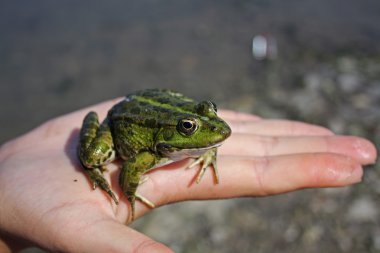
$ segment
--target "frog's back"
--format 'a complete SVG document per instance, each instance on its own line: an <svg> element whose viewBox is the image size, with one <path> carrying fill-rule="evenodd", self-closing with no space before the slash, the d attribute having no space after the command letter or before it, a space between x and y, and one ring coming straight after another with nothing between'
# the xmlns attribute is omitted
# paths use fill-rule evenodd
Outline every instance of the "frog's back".
<svg viewBox="0 0 380 253"><path fill-rule="evenodd" d="M194 105L195 101L192 99L187 97L180 93L175 92L168 89L149 89L145 90L142 90L131 94L126 97L126 100L130 99L131 100L138 100L141 102L146 102L147 104L142 105L149 105L167 109L171 111L176 112L175 111L190 112L194 110Z"/></svg>
<svg viewBox="0 0 380 253"><path fill-rule="evenodd" d="M186 114L187 115L196 114L195 107L196 102L192 99L180 94L167 89L149 89L140 91L127 95L125 99L113 107L110 112L111 119L116 120L121 118L124 120L133 119L133 123L141 125L148 125L151 127L157 127L160 125L167 125L176 124L177 122L176 118L181 117Z"/></svg>

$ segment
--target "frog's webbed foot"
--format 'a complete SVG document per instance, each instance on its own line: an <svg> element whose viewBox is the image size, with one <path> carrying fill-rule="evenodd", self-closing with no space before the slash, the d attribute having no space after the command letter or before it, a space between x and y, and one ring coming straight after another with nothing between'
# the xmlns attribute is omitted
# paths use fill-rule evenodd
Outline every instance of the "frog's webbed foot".
<svg viewBox="0 0 380 253"><path fill-rule="evenodd" d="M153 209L154 207L155 209L155 204L146 198L139 194L137 192L135 196L136 198L137 199L142 202L149 207Z"/></svg>
<svg viewBox="0 0 380 253"><path fill-rule="evenodd" d="M140 201L149 207L153 209L154 207L155 209L155 204L148 199L136 192L134 194L130 193L127 193L128 196L127 196L129 203L130 201L131 209L131 220L132 222L135 218L135 201L138 200Z"/></svg>
<svg viewBox="0 0 380 253"><path fill-rule="evenodd" d="M86 169L87 174L90 176L91 181L93 185L93 189L95 190L97 186L98 186L108 194L113 200L116 204L118 204L118 200L117 200L116 196L111 189L109 184L104 177L102 173L103 170L99 168L95 168L97 169Z"/></svg>
<svg viewBox="0 0 380 253"><path fill-rule="evenodd" d="M155 209L155 204L151 201L145 197L136 192L134 194L130 193L127 193L131 195L132 196L128 196L128 199L131 205L131 220L133 221L135 218L135 200L138 200L145 204L147 206L153 209L154 207ZM147 176L141 176L140 180L138 184L138 185L142 185L143 184L149 180L149 177Z"/></svg>
<svg viewBox="0 0 380 253"><path fill-rule="evenodd" d="M200 156L193 162L187 168L191 168L197 165L201 164L201 168L198 174L196 181L196 183L199 183L203 176L207 167L211 165L213 169L216 183L218 184L219 182L219 177L217 167L216 158L217 154L217 150L218 149L214 148L207 151L202 155Z"/></svg>
<svg viewBox="0 0 380 253"><path fill-rule="evenodd" d="M132 196L128 196L128 199L131 205L132 220L134 220L135 214L135 200L138 200L142 202L146 205L150 207L150 208L154 208L156 206L151 201L141 195L136 191L135 193L128 193ZM149 180L149 177L145 175L146 176L141 176L138 186L142 185L143 184Z"/></svg>

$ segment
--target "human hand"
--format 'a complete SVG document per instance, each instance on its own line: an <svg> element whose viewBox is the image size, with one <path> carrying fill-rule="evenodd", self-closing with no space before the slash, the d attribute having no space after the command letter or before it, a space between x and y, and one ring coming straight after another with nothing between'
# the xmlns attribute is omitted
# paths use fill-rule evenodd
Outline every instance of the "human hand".
<svg viewBox="0 0 380 253"><path fill-rule="evenodd" d="M0 252L8 252L15 248L14 242L37 245L51 251L68 252L172 252L169 248L124 225L129 216L130 206L117 184L119 163L110 164L105 175L120 200L119 205L115 205L109 197L100 189L92 190L90 181L84 173L77 158L76 151L79 130L83 118L88 111L92 110L98 112L100 118L104 118L108 110L117 100L112 100L51 120L30 132L1 146L0 153L0 237ZM360 181L363 173L361 166L375 162L376 150L369 141L356 137L337 136L325 128L298 122L282 120L265 120L255 116L227 111L222 111L218 114L230 124L233 134L218 151L218 166L220 177L220 184L214 184L212 170L207 170L200 184L193 183L197 173L193 169L185 170L190 161L186 160L173 163L149 172L149 180L138 188L139 192L158 206L170 203L192 199L206 199L227 198L243 196L263 196L277 194L312 187L335 187L349 185ZM136 218L151 210L137 201L136 206Z"/></svg>

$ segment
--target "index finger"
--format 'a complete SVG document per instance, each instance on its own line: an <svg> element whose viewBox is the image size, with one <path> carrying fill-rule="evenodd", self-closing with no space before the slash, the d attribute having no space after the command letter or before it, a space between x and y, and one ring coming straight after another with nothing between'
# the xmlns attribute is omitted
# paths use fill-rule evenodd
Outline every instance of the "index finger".
<svg viewBox="0 0 380 253"><path fill-rule="evenodd" d="M139 187L139 191L142 195L147 196L158 206L174 202L189 200L216 199L249 196L265 196L289 192L305 188L330 187L337 187L349 185L360 181L363 173L361 165L355 160L345 156L334 154L321 153L317 154L304 154L277 156L261 158L238 158L233 156L227 157L220 157L219 168L220 184L215 184L213 177L212 170L207 170L199 184L194 183L194 177L196 177L196 171L181 169L173 165L166 166L150 173L149 176L150 180ZM137 202L136 209L139 215L149 210L147 207ZM185 165L181 162L181 167Z"/></svg>

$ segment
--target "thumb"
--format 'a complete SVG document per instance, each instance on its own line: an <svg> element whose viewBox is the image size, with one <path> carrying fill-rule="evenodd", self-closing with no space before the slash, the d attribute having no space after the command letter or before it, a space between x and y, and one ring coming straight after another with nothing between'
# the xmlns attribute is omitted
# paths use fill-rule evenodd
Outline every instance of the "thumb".
<svg viewBox="0 0 380 253"><path fill-rule="evenodd" d="M151 239L127 226L111 219L107 219L105 220L100 220L82 229L78 230L74 233L70 233L65 236L71 237L70 238L63 239L65 246L60 248L61 251L63 247L65 252L85 252L102 253L106 252L125 253L133 252L136 253L149 253L153 252L158 253L172 253L174 252L164 245Z"/></svg>

